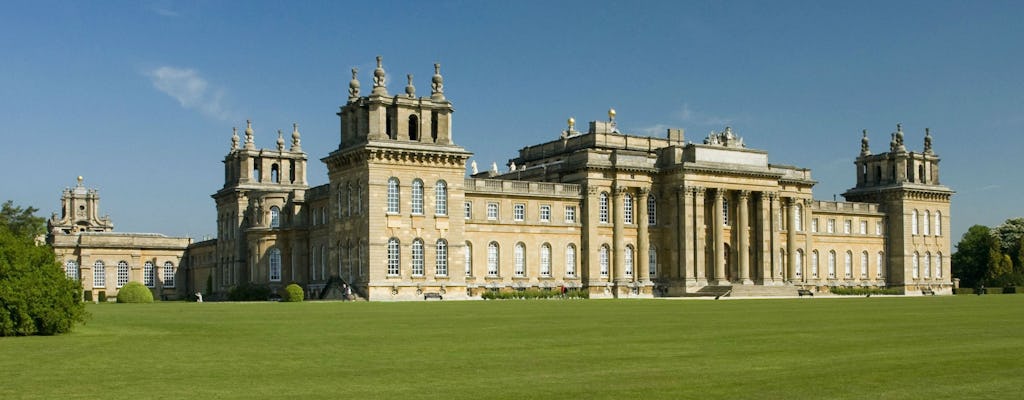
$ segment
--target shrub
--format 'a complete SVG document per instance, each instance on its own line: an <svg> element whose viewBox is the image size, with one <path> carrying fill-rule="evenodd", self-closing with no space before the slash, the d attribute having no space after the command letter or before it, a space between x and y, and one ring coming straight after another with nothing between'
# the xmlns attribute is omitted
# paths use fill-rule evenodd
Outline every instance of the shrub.
<svg viewBox="0 0 1024 400"><path fill-rule="evenodd" d="M1003 288L1003 293L1006 294L1013 294L1020 293L1018 287L1014 286L1008 286Z"/></svg>
<svg viewBox="0 0 1024 400"><path fill-rule="evenodd" d="M304 298L304 291L298 284L292 283L285 287L281 293L282 301L287 302L302 302Z"/></svg>
<svg viewBox="0 0 1024 400"><path fill-rule="evenodd" d="M152 303L154 300L151 290L139 282L129 282L119 290L117 297L117 303Z"/></svg>
<svg viewBox="0 0 1024 400"><path fill-rule="evenodd" d="M970 294L974 294L975 292L973 288L957 288L953 289L953 294L962 294L966 295Z"/></svg>
<svg viewBox="0 0 1024 400"><path fill-rule="evenodd" d="M848 287L837 286L833 287L830 287L830 292L835 295L897 295L901 294L900 289L896 288L857 287Z"/></svg>
<svg viewBox="0 0 1024 400"><path fill-rule="evenodd" d="M999 287L992 287L990 288L986 288L986 294L1002 294L1003 292L1003 288Z"/></svg>
<svg viewBox="0 0 1024 400"><path fill-rule="evenodd" d="M552 288L551 290L529 289L525 290L501 291L486 290L481 294L481 298L485 300L500 300L523 299L545 299L574 298L585 299L589 298L589 292L582 289L570 290L563 296L558 288Z"/></svg>
<svg viewBox="0 0 1024 400"><path fill-rule="evenodd" d="M243 283L231 289L227 296L230 301L266 301L270 299L274 292L268 287L269 286L249 283Z"/></svg>

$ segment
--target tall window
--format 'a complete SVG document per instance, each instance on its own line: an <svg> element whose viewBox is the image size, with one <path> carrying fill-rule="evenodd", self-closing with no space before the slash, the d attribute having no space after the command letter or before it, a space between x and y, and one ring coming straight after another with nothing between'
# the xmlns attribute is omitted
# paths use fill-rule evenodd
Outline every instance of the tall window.
<svg viewBox="0 0 1024 400"><path fill-rule="evenodd" d="M609 250L607 245L602 245L599 251L599 255L600 275L603 277L608 277L609 273Z"/></svg>
<svg viewBox="0 0 1024 400"><path fill-rule="evenodd" d="M576 207L574 206L565 206L565 222L568 223L575 223L576 221Z"/></svg>
<svg viewBox="0 0 1024 400"><path fill-rule="evenodd" d="M634 250L631 245L627 245L624 252L624 270L625 276L629 277L633 277L634 263Z"/></svg>
<svg viewBox="0 0 1024 400"><path fill-rule="evenodd" d="M468 220L472 218L472 202L464 202L464 218Z"/></svg>
<svg viewBox="0 0 1024 400"><path fill-rule="evenodd" d="M340 218L343 212L343 206L344 190L341 184L340 184L336 187L338 188L337 197L337 214Z"/></svg>
<svg viewBox="0 0 1024 400"><path fill-rule="evenodd" d="M65 264L65 274L68 279L78 281L79 279L79 270L77 262L72 260L68 260Z"/></svg>
<svg viewBox="0 0 1024 400"><path fill-rule="evenodd" d="M497 220L498 218L498 205L499 204L491 202L493 203L487 203L487 219L490 220Z"/></svg>
<svg viewBox="0 0 1024 400"><path fill-rule="evenodd" d="M143 275L144 285L148 287L155 287L155 276L154 265L151 261L144 262Z"/></svg>
<svg viewBox="0 0 1024 400"><path fill-rule="evenodd" d="M835 233L835 219L828 219L827 222L827 233Z"/></svg>
<svg viewBox="0 0 1024 400"><path fill-rule="evenodd" d="M472 244L467 241L465 245L464 258L465 256L465 276L472 276Z"/></svg>
<svg viewBox="0 0 1024 400"><path fill-rule="evenodd" d="M814 278L818 278L820 265L819 262L819 254L817 250L813 250L811 254L811 261L810 265L812 277Z"/></svg>
<svg viewBox="0 0 1024 400"><path fill-rule="evenodd" d="M633 216L633 197L628 193L624 195L623 206L623 215L625 224L633 224L634 221Z"/></svg>
<svg viewBox="0 0 1024 400"><path fill-rule="evenodd" d="M388 240L387 251L387 274L390 276L396 276L399 274L400 262L400 244L397 238L392 238Z"/></svg>
<svg viewBox="0 0 1024 400"><path fill-rule="evenodd" d="M843 233L846 234L850 234L852 231L852 221L850 220L844 220Z"/></svg>
<svg viewBox="0 0 1024 400"><path fill-rule="evenodd" d="M797 249L795 256L796 257L795 262L796 266L795 267L795 274L798 278L803 276L803 272L804 254L802 249Z"/></svg>
<svg viewBox="0 0 1024 400"><path fill-rule="evenodd" d="M868 221L863 220L859 221L859 232L862 236L867 234L867 222Z"/></svg>
<svg viewBox="0 0 1024 400"><path fill-rule="evenodd" d="M175 267L170 261L166 261L163 266L163 287L167 288L171 288L175 287Z"/></svg>
<svg viewBox="0 0 1024 400"><path fill-rule="evenodd" d="M647 216L648 220L647 223L652 226L657 224L657 205L655 196L653 194L648 197L647 202Z"/></svg>
<svg viewBox="0 0 1024 400"><path fill-rule="evenodd" d="M882 222L880 221L876 221L875 226L875 234L878 235L882 235L882 231L883 231L882 227Z"/></svg>
<svg viewBox="0 0 1024 400"><path fill-rule="evenodd" d="M860 277L865 279L868 277L869 261L869 256L867 251L863 251L861 255Z"/></svg>
<svg viewBox="0 0 1024 400"><path fill-rule="evenodd" d="M411 191L411 213L417 215L423 214L423 183L420 179L416 179L412 182Z"/></svg>
<svg viewBox="0 0 1024 400"><path fill-rule="evenodd" d="M361 184L358 185L356 189L356 212L358 215L362 215L362 206L363 192L363 188Z"/></svg>
<svg viewBox="0 0 1024 400"><path fill-rule="evenodd" d="M918 213L916 209L912 211L911 219L912 233L914 235L918 235Z"/></svg>
<svg viewBox="0 0 1024 400"><path fill-rule="evenodd" d="M276 206L272 206L270 209L270 228L276 228L280 227L280 208Z"/></svg>
<svg viewBox="0 0 1024 400"><path fill-rule="evenodd" d="M884 278L885 274L884 253L882 252L877 252L876 273L876 278Z"/></svg>
<svg viewBox="0 0 1024 400"><path fill-rule="evenodd" d="M551 277L551 248L549 244L546 243L541 246L540 253L540 275L544 277Z"/></svg>
<svg viewBox="0 0 1024 400"><path fill-rule="evenodd" d="M923 234L925 235L929 235L930 233L930 227L931 215L930 211L926 210L925 210L923 218L923 222L922 224L923 230Z"/></svg>
<svg viewBox="0 0 1024 400"><path fill-rule="evenodd" d="M350 183L347 188L346 195L346 215L353 216L353 207L354 203L353 199L354 191Z"/></svg>
<svg viewBox="0 0 1024 400"><path fill-rule="evenodd" d="M915 252L912 256L912 278L914 279L918 279L920 275L919 254L920 253Z"/></svg>
<svg viewBox="0 0 1024 400"><path fill-rule="evenodd" d="M942 231L941 212L937 210L934 216L934 228L935 234L936 236L940 236L942 235Z"/></svg>
<svg viewBox="0 0 1024 400"><path fill-rule="evenodd" d="M931 254L930 252L926 252L924 256L923 271L923 275L925 279L930 278L931 274Z"/></svg>
<svg viewBox="0 0 1024 400"><path fill-rule="evenodd" d="M513 219L516 221L523 221L525 218L525 204L520 203L514 204L513 213Z"/></svg>
<svg viewBox="0 0 1024 400"><path fill-rule="evenodd" d="M722 215L723 225L729 225L729 202L727 197L723 196L722 199Z"/></svg>
<svg viewBox="0 0 1024 400"><path fill-rule="evenodd" d="M844 275L846 279L852 278L852 251L846 251L844 259Z"/></svg>
<svg viewBox="0 0 1024 400"><path fill-rule="evenodd" d="M565 271L566 277L575 277L576 273L576 249L573 244L569 244L566 248Z"/></svg>
<svg viewBox="0 0 1024 400"><path fill-rule="evenodd" d="M129 280L129 267L127 261L119 261L117 268L117 288L123 287Z"/></svg>
<svg viewBox="0 0 1024 400"><path fill-rule="evenodd" d="M435 185L435 215L448 215L447 206L447 186L445 181L438 180Z"/></svg>
<svg viewBox="0 0 1024 400"><path fill-rule="evenodd" d="M936 254L934 269L935 272L934 275L937 280L943 277L943 256L941 252Z"/></svg>
<svg viewBox="0 0 1024 400"><path fill-rule="evenodd" d="M549 205L541 205L540 208L539 217L541 222L548 222L550 221L551 213L551 206Z"/></svg>
<svg viewBox="0 0 1024 400"><path fill-rule="evenodd" d="M435 265L436 269L435 274L438 276L448 276L448 249L447 242L443 239L438 239L436 243L436 258Z"/></svg>
<svg viewBox="0 0 1024 400"><path fill-rule="evenodd" d="M657 252L655 247L651 246L649 249L649 258L648 263L649 273L649 277L653 278L657 276Z"/></svg>
<svg viewBox="0 0 1024 400"><path fill-rule="evenodd" d="M400 212L399 201L400 201L399 186L398 178L392 177L388 179L387 186L387 197L386 201L387 205L387 213L396 214Z"/></svg>
<svg viewBox="0 0 1024 400"><path fill-rule="evenodd" d="M830 250L828 256L828 279L835 279L836 275L836 254L834 250Z"/></svg>
<svg viewBox="0 0 1024 400"><path fill-rule="evenodd" d="M816 233L817 233L819 229L818 224L818 220L817 218L813 218L811 221L811 232Z"/></svg>
<svg viewBox="0 0 1024 400"><path fill-rule="evenodd" d="M282 278L281 253L279 249L273 247L269 252L269 272L268 276L270 281L275 282L280 281Z"/></svg>
<svg viewBox="0 0 1024 400"><path fill-rule="evenodd" d="M424 273L424 247L422 239L417 238L412 242L411 251L412 260L411 273L414 276L422 276Z"/></svg>
<svg viewBox="0 0 1024 400"><path fill-rule="evenodd" d="M514 275L518 277L522 277L526 274L525 251L525 246L522 242L515 244L514 251Z"/></svg>
<svg viewBox="0 0 1024 400"><path fill-rule="evenodd" d="M793 218L795 222L795 231L799 232L803 232L803 223L802 219L803 209L802 205L797 204L794 209L795 214Z"/></svg>
<svg viewBox="0 0 1024 400"><path fill-rule="evenodd" d="M608 202L608 196L606 192L602 192L599 196L599 223L609 223Z"/></svg>
<svg viewBox="0 0 1024 400"><path fill-rule="evenodd" d="M322 277L326 277L326 267L328 256L328 252L324 243L320 247L320 274ZM347 247L349 256L352 256L351 245L350 241ZM342 258L342 254L343 253L339 252L339 262ZM348 268L351 269L351 264Z"/></svg>
<svg viewBox="0 0 1024 400"><path fill-rule="evenodd" d="M93 268L93 287L101 288L106 286L105 279L105 266L103 261L95 261Z"/></svg>
<svg viewBox="0 0 1024 400"><path fill-rule="evenodd" d="M487 276L498 276L500 271L499 258L498 259L499 248L497 242L489 242L487 250Z"/></svg>

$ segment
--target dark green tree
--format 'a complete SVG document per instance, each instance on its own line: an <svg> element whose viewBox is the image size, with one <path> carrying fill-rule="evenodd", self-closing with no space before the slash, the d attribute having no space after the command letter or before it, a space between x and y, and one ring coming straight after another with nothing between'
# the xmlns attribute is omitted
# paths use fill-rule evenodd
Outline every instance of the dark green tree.
<svg viewBox="0 0 1024 400"><path fill-rule="evenodd" d="M996 238L999 244L999 248L1002 253L1010 256L1014 265L1020 266L1024 260L1020 256L1022 239L1024 239L1024 218L1012 218L1006 220L1004 223L992 229L991 232Z"/></svg>
<svg viewBox="0 0 1024 400"><path fill-rule="evenodd" d="M957 251L952 255L951 266L953 277L960 278L960 287L976 287L984 283L990 277L989 269L992 264L1001 262L1001 257L993 257L1000 254L1000 250L998 242L988 227L981 225L974 225L964 234L957 246Z"/></svg>
<svg viewBox="0 0 1024 400"><path fill-rule="evenodd" d="M68 279L58 262L50 245L37 245L35 238L45 230L44 220L33 215L35 209L15 207L11 201L4 203L0 212L0 336L50 335L68 332L75 323L84 321L86 314L81 299L81 282Z"/></svg>

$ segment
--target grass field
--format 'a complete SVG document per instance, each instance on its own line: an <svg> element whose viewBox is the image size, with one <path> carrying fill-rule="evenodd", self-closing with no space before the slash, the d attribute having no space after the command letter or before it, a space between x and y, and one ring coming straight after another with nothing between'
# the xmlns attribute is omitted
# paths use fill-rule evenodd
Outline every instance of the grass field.
<svg viewBox="0 0 1024 400"><path fill-rule="evenodd" d="M0 338L0 398L187 399L228 398L387 398L568 398L833 399L984 398L1003 399L1020 397L1024 380L1024 295L993 295L902 298L795 299L723 301L626 300L564 300L387 303L178 303L89 305L90 321L67 336Z"/></svg>

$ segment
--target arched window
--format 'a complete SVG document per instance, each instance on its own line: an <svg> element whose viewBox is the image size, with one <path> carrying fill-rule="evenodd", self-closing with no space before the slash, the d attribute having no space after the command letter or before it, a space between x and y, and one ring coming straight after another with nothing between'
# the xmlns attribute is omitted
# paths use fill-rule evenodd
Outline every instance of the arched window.
<svg viewBox="0 0 1024 400"><path fill-rule="evenodd" d="M656 277L658 268L657 262L658 260L656 248L653 246L649 247L648 263L649 273L649 277L652 278Z"/></svg>
<svg viewBox="0 0 1024 400"><path fill-rule="evenodd" d="M353 199L354 195L354 191L352 188L351 183L348 183L346 190L346 215L350 216L354 214L353 211L354 202Z"/></svg>
<svg viewBox="0 0 1024 400"><path fill-rule="evenodd" d="M920 275L919 257L919 253L915 252L912 256L912 278L914 279L918 279Z"/></svg>
<svg viewBox="0 0 1024 400"><path fill-rule="evenodd" d="M435 185L435 214L440 216L447 215L447 203L448 205L447 196L447 189L446 182L442 180L438 180Z"/></svg>
<svg viewBox="0 0 1024 400"><path fill-rule="evenodd" d="M861 255L860 276L863 280L864 279L868 278L869 260L869 256L867 251L863 251Z"/></svg>
<svg viewBox="0 0 1024 400"><path fill-rule="evenodd" d="M144 262L143 275L144 285L148 287L155 287L155 277L154 264L149 261Z"/></svg>
<svg viewBox="0 0 1024 400"><path fill-rule="evenodd" d="M565 271L565 275L568 277L576 277L576 248L573 244L569 244L566 248Z"/></svg>
<svg viewBox="0 0 1024 400"><path fill-rule="evenodd" d="M924 256L923 275L925 279L930 278L931 274L931 254L930 252L926 252Z"/></svg>
<svg viewBox="0 0 1024 400"><path fill-rule="evenodd" d="M514 250L514 275L518 277L523 277L526 273L525 250L525 245L520 242L515 245Z"/></svg>
<svg viewBox="0 0 1024 400"><path fill-rule="evenodd" d="M118 288L122 287L129 282L129 264L125 261L119 261L117 268L117 281L116 283Z"/></svg>
<svg viewBox="0 0 1024 400"><path fill-rule="evenodd" d="M411 251L412 259L411 274L414 276L422 276L424 273L424 247L422 239L416 238L412 243Z"/></svg>
<svg viewBox="0 0 1024 400"><path fill-rule="evenodd" d="M936 254L935 260L934 271L934 275L936 279L941 279L943 276L943 256L941 252Z"/></svg>
<svg viewBox="0 0 1024 400"><path fill-rule="evenodd" d="M280 208L276 206L272 206L270 209L270 228L278 228L280 225Z"/></svg>
<svg viewBox="0 0 1024 400"><path fill-rule="evenodd" d="M918 235L918 213L916 209L912 211L911 220L911 226L912 234L914 235Z"/></svg>
<svg viewBox="0 0 1024 400"><path fill-rule="evenodd" d="M320 249L320 276L326 278L326 266L328 258L328 251L325 244L321 244ZM343 254L339 252L339 261L343 255ZM351 252L348 253L351 255Z"/></svg>
<svg viewBox="0 0 1024 400"><path fill-rule="evenodd" d="M600 275L603 277L608 277L609 273L609 249L607 245L601 245L599 252L599 261Z"/></svg>
<svg viewBox="0 0 1024 400"><path fill-rule="evenodd" d="M880 279L884 278L885 274L884 253L882 252L877 252L876 269L876 277L880 278Z"/></svg>
<svg viewBox="0 0 1024 400"><path fill-rule="evenodd" d="M438 119L439 113L436 111L431 111L431 135L432 141L436 143L438 138Z"/></svg>
<svg viewBox="0 0 1024 400"><path fill-rule="evenodd" d="M810 266L813 279L814 278L818 278L820 265L819 262L819 254L817 250L813 250L811 254L811 261Z"/></svg>
<svg viewBox="0 0 1024 400"><path fill-rule="evenodd" d="M93 266L93 287L102 288L106 286L105 279L105 266L103 261L96 261Z"/></svg>
<svg viewBox="0 0 1024 400"><path fill-rule="evenodd" d="M65 261L65 273L67 278L71 280L78 281L79 279L79 270L77 262L72 260Z"/></svg>
<svg viewBox="0 0 1024 400"><path fill-rule="evenodd" d="M387 186L387 212L391 214L396 214L400 212L399 203L399 183L398 178L392 177L388 179Z"/></svg>
<svg viewBox="0 0 1024 400"><path fill-rule="evenodd" d="M852 251L846 251L844 259L844 275L846 279L852 278Z"/></svg>
<svg viewBox="0 0 1024 400"><path fill-rule="evenodd" d="M448 276L448 249L447 242L443 239L438 239L436 243L435 273L438 276Z"/></svg>
<svg viewBox="0 0 1024 400"><path fill-rule="evenodd" d="M828 256L828 279L836 279L836 254L834 250L830 250Z"/></svg>
<svg viewBox="0 0 1024 400"><path fill-rule="evenodd" d="M499 245L495 242L491 242L488 244L487 255L487 276L499 276L500 269L499 260L498 253L499 255Z"/></svg>
<svg viewBox="0 0 1024 400"><path fill-rule="evenodd" d="M420 140L419 136L419 132L418 117L415 115L410 115L408 119L408 132L410 140L414 141L418 141Z"/></svg>
<svg viewBox="0 0 1024 400"><path fill-rule="evenodd" d="M657 221L657 204L655 196L652 193L647 200L647 211L648 225L656 225Z"/></svg>
<svg viewBox="0 0 1024 400"><path fill-rule="evenodd" d="M624 272L626 277L631 277L635 274L633 273L634 267L634 250L632 245L627 245L624 251Z"/></svg>
<svg viewBox="0 0 1024 400"><path fill-rule="evenodd" d="M599 194L599 223L609 223L608 200L608 195L605 191Z"/></svg>
<svg viewBox="0 0 1024 400"><path fill-rule="evenodd" d="M278 248L273 248L269 250L269 272L268 277L270 281L275 282L281 281L282 277L281 252Z"/></svg>
<svg viewBox="0 0 1024 400"><path fill-rule="evenodd" d="M343 215L343 199L345 199L343 186L340 183L337 187L338 190L337 195L337 214L339 217Z"/></svg>
<svg viewBox="0 0 1024 400"><path fill-rule="evenodd" d="M723 195L722 200L722 215L723 225L729 225L729 202L727 197Z"/></svg>
<svg viewBox="0 0 1024 400"><path fill-rule="evenodd" d="M803 276L803 271L804 253L802 249L797 249L795 256L796 257L795 262L795 274L798 278Z"/></svg>
<svg viewBox="0 0 1024 400"><path fill-rule="evenodd" d="M280 181L280 169L278 165L279 164L274 163L271 167L271 179L272 183L279 183Z"/></svg>
<svg viewBox="0 0 1024 400"><path fill-rule="evenodd" d="M541 246L540 253L540 275L544 277L551 277L551 248L549 244L546 243Z"/></svg>
<svg viewBox="0 0 1024 400"><path fill-rule="evenodd" d="M937 211L934 215L934 234L937 236L941 236L942 234L941 211Z"/></svg>
<svg viewBox="0 0 1024 400"><path fill-rule="evenodd" d="M387 251L387 275L392 276L397 276L399 273L400 262L399 241L397 238L390 238L388 242Z"/></svg>
<svg viewBox="0 0 1024 400"><path fill-rule="evenodd" d="M423 183L420 179L416 179L412 182L411 191L411 210L412 214L418 215L423 214Z"/></svg>
<svg viewBox="0 0 1024 400"><path fill-rule="evenodd" d="M473 259L472 254L472 245L468 240L465 244L465 249L464 253L465 261L465 276L472 276L472 268L473 264L472 259Z"/></svg>
<svg viewBox="0 0 1024 400"><path fill-rule="evenodd" d="M363 192L363 188L361 184L359 184L356 188L356 214L358 215L362 215L362 206Z"/></svg>
<svg viewBox="0 0 1024 400"><path fill-rule="evenodd" d="M923 225L923 234L925 235L929 235L930 233L930 227L931 215L930 211L926 210L925 209L923 220L922 227Z"/></svg>
<svg viewBox="0 0 1024 400"><path fill-rule="evenodd" d="M795 216L793 216L795 223L795 229L798 233L803 231L803 223L802 219L803 209L802 205L798 204L794 208Z"/></svg>
<svg viewBox="0 0 1024 400"><path fill-rule="evenodd" d="M633 215L633 196L627 193L624 194L623 207L623 215L625 224L633 224L634 220Z"/></svg>
<svg viewBox="0 0 1024 400"><path fill-rule="evenodd" d="M163 265L163 288L175 288L175 279L176 273L175 268L173 263L167 260Z"/></svg>

